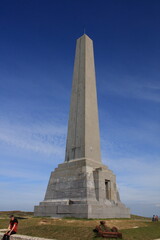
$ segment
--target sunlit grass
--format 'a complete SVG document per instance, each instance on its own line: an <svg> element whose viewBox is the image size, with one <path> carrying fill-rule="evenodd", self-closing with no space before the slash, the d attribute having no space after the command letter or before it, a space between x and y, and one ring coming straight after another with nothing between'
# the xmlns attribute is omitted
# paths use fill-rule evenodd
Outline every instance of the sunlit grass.
<svg viewBox="0 0 160 240"><path fill-rule="evenodd" d="M54 238L58 240L83 240L102 239L96 237L93 231L94 227L99 224L99 219L90 219L92 220L84 219L77 219L71 218L59 219L55 219L47 217L33 217L32 213L15 212L14 214L19 218L19 228L18 233L26 235L33 236L48 238ZM123 240L152 240L160 237L160 222L150 222L152 220L144 217L140 217L133 215L131 219L106 219L107 224L111 227L114 226L118 227L119 231L123 233ZM9 220L8 218L11 212L0 212L0 228L7 228Z"/></svg>

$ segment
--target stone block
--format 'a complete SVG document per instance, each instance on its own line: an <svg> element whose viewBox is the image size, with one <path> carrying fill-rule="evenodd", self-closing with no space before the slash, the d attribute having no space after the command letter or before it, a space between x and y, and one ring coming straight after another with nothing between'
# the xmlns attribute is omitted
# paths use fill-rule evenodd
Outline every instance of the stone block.
<svg viewBox="0 0 160 240"><path fill-rule="evenodd" d="M50 239L37 237L23 235L15 234L10 236L10 240L51 240ZM3 237L3 233L0 233L0 237ZM53 240L57 240L56 239L52 239Z"/></svg>

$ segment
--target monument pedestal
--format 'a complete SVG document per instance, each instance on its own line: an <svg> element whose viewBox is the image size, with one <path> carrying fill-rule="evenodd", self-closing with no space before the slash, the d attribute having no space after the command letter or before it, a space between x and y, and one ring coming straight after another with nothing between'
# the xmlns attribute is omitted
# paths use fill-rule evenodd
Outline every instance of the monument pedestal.
<svg viewBox="0 0 160 240"><path fill-rule="evenodd" d="M121 203L116 185L116 178L112 171L108 169L105 165L89 159L82 158L82 159L71 160L60 165L51 174L45 197L44 201L40 203L40 205L35 207L34 212L36 216L49 216L61 218L62 217L91 218L129 218L130 216L129 209L125 207L125 205Z"/></svg>

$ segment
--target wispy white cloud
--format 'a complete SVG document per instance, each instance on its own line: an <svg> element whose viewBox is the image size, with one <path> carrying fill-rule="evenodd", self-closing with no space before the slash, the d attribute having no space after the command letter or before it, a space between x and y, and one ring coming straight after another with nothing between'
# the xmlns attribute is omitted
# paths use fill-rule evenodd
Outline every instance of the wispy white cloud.
<svg viewBox="0 0 160 240"><path fill-rule="evenodd" d="M1 199L0 210L9 210L11 211L16 210L33 211L35 205L39 204L39 202L43 200L44 197L47 184L46 182L42 183L38 185L40 187L37 187L37 183L33 183L32 181L32 184L28 183L28 184L19 181L18 183L12 182L4 183L0 183L0 193Z"/></svg>
<svg viewBox="0 0 160 240"><path fill-rule="evenodd" d="M159 120L153 117L148 119L142 116L135 116L131 114L131 116L128 116L127 121L126 121L125 117L121 116L120 119L114 118L114 116L110 117L110 115L107 120L103 115L103 122L104 126L103 127L103 131L101 131L101 139L102 155L104 159L106 156L113 157L117 156L118 159L124 157L135 158L139 158L145 156L150 157L153 163L159 157L160 149L160 129Z"/></svg>
<svg viewBox="0 0 160 240"><path fill-rule="evenodd" d="M15 181L19 180L23 179L23 181L40 181L46 181L48 180L48 176L45 175L47 174L40 174L40 171L35 171L34 167L33 169L27 169L23 167L19 167L13 168L13 165L9 164L10 166L11 167L6 168L6 164L5 166L1 166L0 173L1 178L4 177L11 179L13 183L14 180L13 179L17 179Z"/></svg>
<svg viewBox="0 0 160 240"><path fill-rule="evenodd" d="M0 141L8 145L14 146L14 147L41 153L48 155L54 155L61 156L64 151L64 147L66 134L66 127L61 125L58 125L53 123L53 125L46 123L40 123L25 125L21 124L23 123L12 124L12 125L4 122L0 122Z"/></svg>
<svg viewBox="0 0 160 240"><path fill-rule="evenodd" d="M157 188L157 193L154 188L153 191L149 186L148 189L144 188L143 187L141 183L139 188L126 186L121 184L119 184L119 188L121 199L122 199L127 202L134 202L138 204L139 202L139 204L143 203L152 204L156 206L156 204L159 200L160 196L158 189Z"/></svg>
<svg viewBox="0 0 160 240"><path fill-rule="evenodd" d="M114 73L107 75L107 81L103 79L101 84L104 86L101 88L104 93L109 92L122 97L133 98L147 100L159 103L160 101L160 84L159 80L151 79L143 79L142 80L140 76L125 76L117 75Z"/></svg>

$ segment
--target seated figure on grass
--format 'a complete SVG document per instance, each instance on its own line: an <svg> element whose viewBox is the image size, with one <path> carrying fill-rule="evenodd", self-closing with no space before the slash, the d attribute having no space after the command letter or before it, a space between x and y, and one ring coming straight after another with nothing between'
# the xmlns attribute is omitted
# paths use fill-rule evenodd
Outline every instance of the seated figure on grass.
<svg viewBox="0 0 160 240"><path fill-rule="evenodd" d="M18 220L13 216L15 215L11 215L10 217L10 221L7 232L5 233L2 239L3 240L9 240L10 236L10 235L15 234L16 234L18 226Z"/></svg>
<svg viewBox="0 0 160 240"><path fill-rule="evenodd" d="M115 226L111 228L107 226L105 221L100 221L100 225L98 227L97 225L94 231L95 231L99 234L97 235L103 237L108 238L121 238L122 240L122 233L118 232L118 230Z"/></svg>

